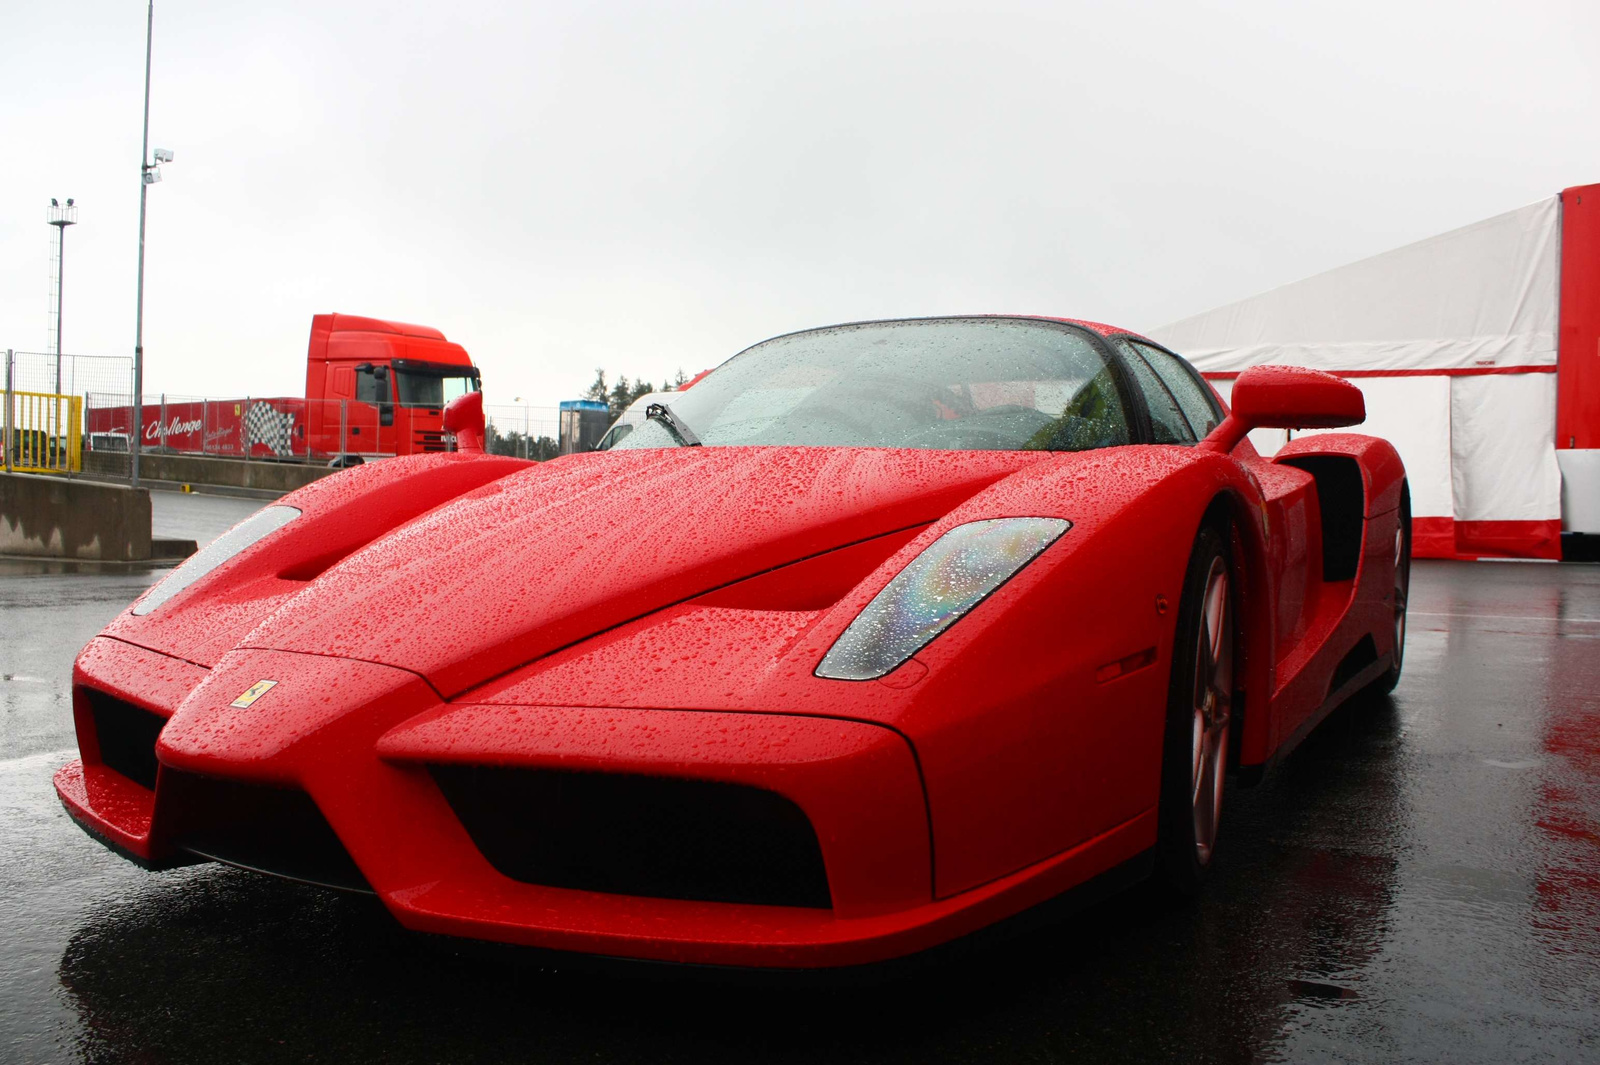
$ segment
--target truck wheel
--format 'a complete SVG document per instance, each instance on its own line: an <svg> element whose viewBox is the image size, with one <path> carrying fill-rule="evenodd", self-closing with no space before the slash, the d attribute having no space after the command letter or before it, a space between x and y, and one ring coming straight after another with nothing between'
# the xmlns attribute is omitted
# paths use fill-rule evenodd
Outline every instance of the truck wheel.
<svg viewBox="0 0 1600 1065"><path fill-rule="evenodd" d="M1216 846L1227 776L1234 687L1234 599L1226 539L1216 527L1207 524L1199 531L1189 562L1178 614L1163 749L1159 819L1158 864L1166 886L1183 897L1197 893L1211 864Z"/></svg>

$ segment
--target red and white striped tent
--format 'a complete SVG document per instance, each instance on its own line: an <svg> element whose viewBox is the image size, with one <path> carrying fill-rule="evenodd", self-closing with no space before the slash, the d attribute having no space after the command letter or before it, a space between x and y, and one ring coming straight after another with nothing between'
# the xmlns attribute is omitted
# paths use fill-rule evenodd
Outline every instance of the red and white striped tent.
<svg viewBox="0 0 1600 1065"><path fill-rule="evenodd" d="M1266 363L1309 365L1350 379L1364 392L1369 417L1361 430L1393 441L1407 465L1413 502L1415 554L1425 557L1561 557L1561 532L1600 533L1600 185L1587 186L1156 329L1149 335L1188 358L1226 396L1240 370ZM1259 431L1251 437L1262 454L1271 454L1286 438L1282 431Z"/></svg>

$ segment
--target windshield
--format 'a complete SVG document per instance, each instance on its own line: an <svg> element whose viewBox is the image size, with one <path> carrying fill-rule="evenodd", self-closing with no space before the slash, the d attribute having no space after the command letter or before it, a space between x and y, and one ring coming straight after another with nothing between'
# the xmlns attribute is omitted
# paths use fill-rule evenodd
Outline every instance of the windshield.
<svg viewBox="0 0 1600 1065"><path fill-rule="evenodd" d="M774 338L740 353L686 391L666 398L673 414L707 446L760 445L875 447L968 450L1083 450L1129 443L1128 424L1112 371L1096 347L1077 329L1044 321L976 318L897 321L842 326ZM650 419L611 445L615 450L676 446L680 440L662 422Z"/></svg>
<svg viewBox="0 0 1600 1065"><path fill-rule="evenodd" d="M402 406L440 408L467 392L479 390L476 376L460 375L452 376L396 370L395 375L398 401Z"/></svg>
<svg viewBox="0 0 1600 1065"><path fill-rule="evenodd" d="M598 451L609 450L632 432L635 427L636 421L628 421L626 413L621 420L614 424L596 445L594 449Z"/></svg>

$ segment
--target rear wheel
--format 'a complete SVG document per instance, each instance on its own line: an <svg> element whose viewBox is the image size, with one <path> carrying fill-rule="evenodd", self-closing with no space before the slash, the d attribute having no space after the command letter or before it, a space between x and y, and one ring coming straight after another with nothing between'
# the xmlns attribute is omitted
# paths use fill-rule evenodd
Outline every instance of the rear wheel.
<svg viewBox="0 0 1600 1065"><path fill-rule="evenodd" d="M1179 610L1163 750L1158 857L1163 876L1171 888L1184 896L1197 893L1215 852L1225 791L1233 701L1234 645L1234 599L1226 543L1220 531L1208 525L1199 532L1189 563Z"/></svg>
<svg viewBox="0 0 1600 1065"><path fill-rule="evenodd" d="M1393 606L1394 644L1390 668L1370 685L1370 690L1377 694L1387 694L1397 686L1402 671L1406 630L1406 617L1411 559L1411 511L1408 488L1403 488L1394 541L1394 579Z"/></svg>

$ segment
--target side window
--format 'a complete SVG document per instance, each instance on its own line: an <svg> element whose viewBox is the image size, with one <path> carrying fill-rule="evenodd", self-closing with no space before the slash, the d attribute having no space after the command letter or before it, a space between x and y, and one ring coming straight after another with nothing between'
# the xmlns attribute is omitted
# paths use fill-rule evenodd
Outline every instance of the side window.
<svg viewBox="0 0 1600 1065"><path fill-rule="evenodd" d="M356 399L362 402L375 403L380 402L380 398L377 380L371 368L356 370ZM388 399L385 394L382 399Z"/></svg>
<svg viewBox="0 0 1600 1065"><path fill-rule="evenodd" d="M1128 444L1131 438L1126 416L1111 368L1104 364L1088 380L1064 380L1057 382L1035 382L1032 386L1034 407L1042 412L1056 410L1059 402L1061 413L1036 431L1021 447L1028 450L1081 451ZM994 389L996 385L984 386L968 386L969 393L983 387ZM1003 406L990 409L1004 410Z"/></svg>
<svg viewBox="0 0 1600 1065"><path fill-rule="evenodd" d="M1147 345L1131 342L1131 346L1137 350L1165 384L1177 402L1198 437L1206 437L1220 422L1220 415L1211 398L1210 390L1188 365L1169 353Z"/></svg>
<svg viewBox="0 0 1600 1065"><path fill-rule="evenodd" d="M1134 379L1146 402L1152 425L1154 444L1193 444L1197 439L1173 396L1155 373L1129 342L1119 339L1118 343Z"/></svg>

